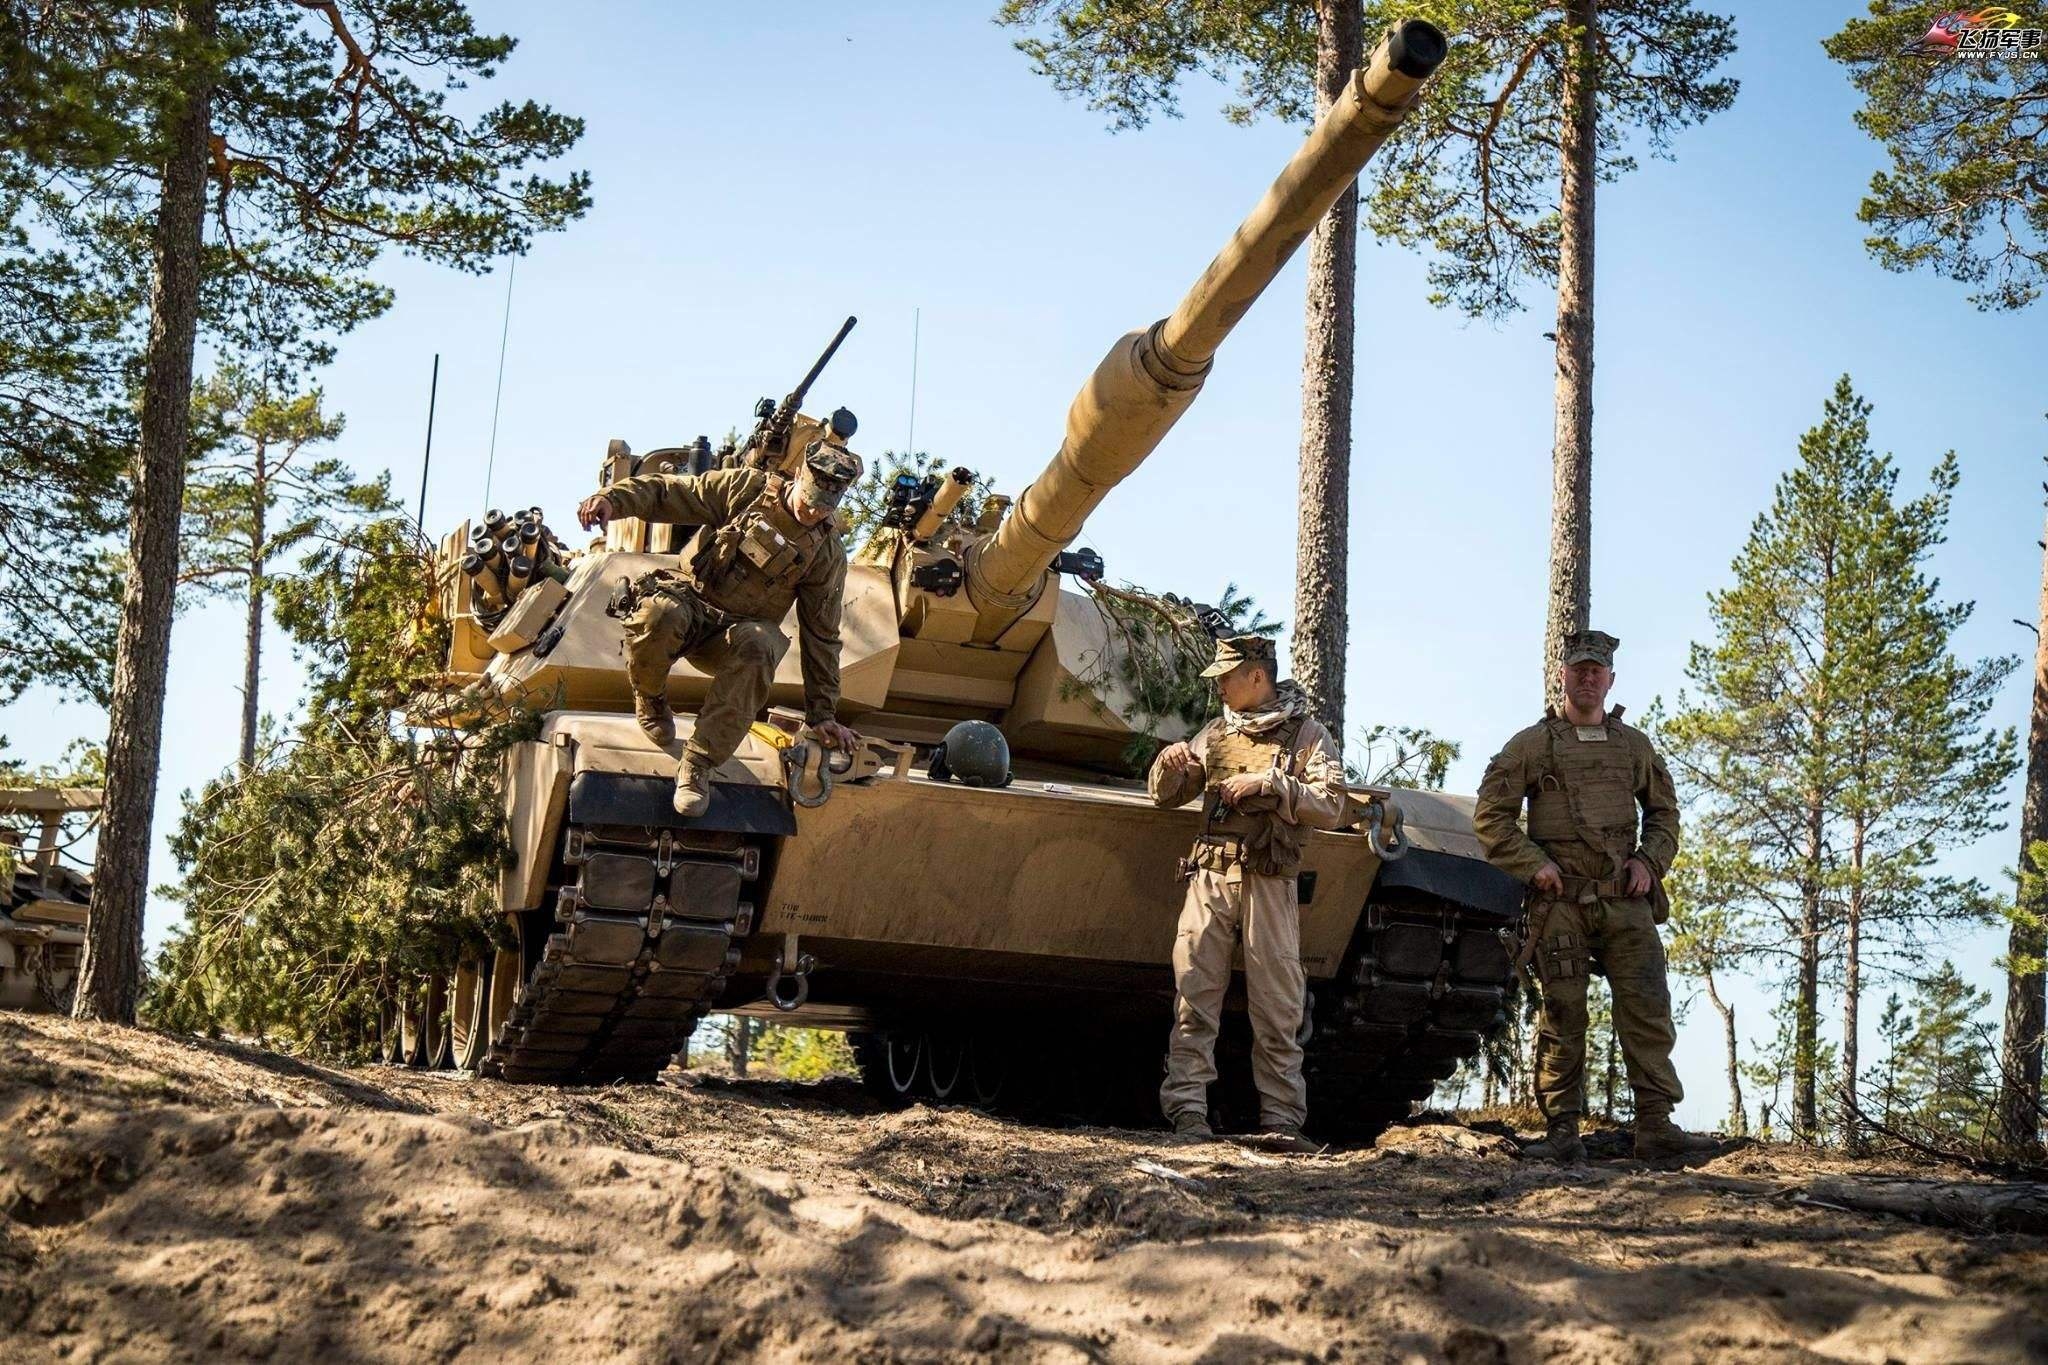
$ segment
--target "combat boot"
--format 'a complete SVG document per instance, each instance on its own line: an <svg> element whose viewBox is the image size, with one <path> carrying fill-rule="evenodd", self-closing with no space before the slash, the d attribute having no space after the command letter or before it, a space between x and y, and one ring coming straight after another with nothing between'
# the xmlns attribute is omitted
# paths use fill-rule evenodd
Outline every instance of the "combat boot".
<svg viewBox="0 0 2048 1365"><path fill-rule="evenodd" d="M1579 1135L1579 1119L1575 1114L1552 1119L1549 1123L1545 1138L1539 1141L1522 1145L1517 1155L1524 1160L1550 1161L1565 1165L1585 1163L1587 1157L1586 1149Z"/></svg>
<svg viewBox="0 0 2048 1365"><path fill-rule="evenodd" d="M1199 1110L1189 1109L1176 1114L1173 1119L1174 1134L1177 1138L1197 1142L1214 1141L1215 1133L1206 1115Z"/></svg>
<svg viewBox="0 0 2048 1365"><path fill-rule="evenodd" d="M1634 1154L1640 1160L1655 1160L1716 1152L1721 1144L1712 1136L1689 1134L1672 1120L1669 1104L1646 1103L1639 1100L1634 1127Z"/></svg>
<svg viewBox="0 0 2048 1365"><path fill-rule="evenodd" d="M708 809L711 799L709 768L696 754L686 751L678 767L673 802L674 808L679 815L690 818L701 815Z"/></svg>
<svg viewBox="0 0 2048 1365"><path fill-rule="evenodd" d="M665 695L648 695L636 693L634 698L635 716L641 728L656 745L666 748L675 740L674 714Z"/></svg>
<svg viewBox="0 0 2048 1365"><path fill-rule="evenodd" d="M1323 1151L1323 1146L1304 1136L1299 1128L1282 1125L1270 1125L1261 1127L1258 1145L1266 1150L1298 1154L1317 1154Z"/></svg>

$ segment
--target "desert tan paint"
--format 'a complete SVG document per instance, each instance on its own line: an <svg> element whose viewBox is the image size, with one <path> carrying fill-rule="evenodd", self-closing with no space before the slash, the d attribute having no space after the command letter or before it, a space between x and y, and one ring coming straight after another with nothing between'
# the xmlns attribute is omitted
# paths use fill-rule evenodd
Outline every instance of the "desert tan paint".
<svg viewBox="0 0 2048 1365"><path fill-rule="evenodd" d="M1053 558L1073 540L1094 508L1152 452L1197 395L1218 347L1403 117L1421 82L1393 69L1385 41L1311 133L1272 186L1166 320L1120 339L1084 385L1070 408L1063 445L1038 479L1025 490L995 535L968 555L968 592L978 611L974 640L992 642L1027 608Z"/></svg>
<svg viewBox="0 0 2048 1365"><path fill-rule="evenodd" d="M762 932L1167 965L1183 888L1175 870L1199 823L1198 807L1158 811L1140 793L1078 786L1051 792L1035 781L1000 790L973 789L919 778L837 789L824 807L799 811L798 836L784 843L763 898ZM1335 973L1378 865L1363 837L1319 835L1305 849L1304 869L1319 873L1314 900L1302 909L1302 952L1310 976L1326 978Z"/></svg>

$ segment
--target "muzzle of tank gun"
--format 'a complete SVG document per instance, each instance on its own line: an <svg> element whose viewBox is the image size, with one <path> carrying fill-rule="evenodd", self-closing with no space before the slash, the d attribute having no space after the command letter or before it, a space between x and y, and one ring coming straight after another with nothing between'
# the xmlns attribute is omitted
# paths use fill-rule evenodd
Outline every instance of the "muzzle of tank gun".
<svg viewBox="0 0 2048 1365"><path fill-rule="evenodd" d="M1280 175L1167 319L1119 340L1074 398L1061 448L1038 479L1028 486L998 530L967 553L967 590L978 611L972 640L991 644L1031 607L1043 587L1045 570L1078 534L1092 510L1148 457L1200 392L1218 347L1404 117L1424 79L1434 71L1447 50L1443 33L1421 20L1407 20L1393 28L1328 109Z"/></svg>

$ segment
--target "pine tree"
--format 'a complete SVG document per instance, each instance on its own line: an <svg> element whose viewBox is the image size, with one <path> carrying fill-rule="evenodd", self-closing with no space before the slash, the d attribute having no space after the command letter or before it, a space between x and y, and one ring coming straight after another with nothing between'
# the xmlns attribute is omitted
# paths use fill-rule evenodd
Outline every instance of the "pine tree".
<svg viewBox="0 0 2048 1365"><path fill-rule="evenodd" d="M1801 439L1799 464L1780 480L1771 508L1758 518L1733 567L1735 585L1709 597L1716 642L1695 646L1686 672L1695 690L1662 728L1673 767L1705 801L1707 819L1727 841L1726 875L1760 914L1777 917L1795 956L1793 1124L1799 1137L1818 1136L1819 999L1823 970L1854 947L1857 968L1866 934L1910 952L1924 924L1981 916L1987 899L1982 885L1930 876L1930 853L1985 829L1997 787L2011 771L2012 734L1980 731L1991 695L2015 663L2007 658L1962 665L1948 651L1953 632L1970 616L1970 604L1943 605L1924 560L1941 542L1957 474L1952 454L1935 467L1930 493L1900 502L1895 466L1868 445L1869 408L1843 377L1825 406L1823 421Z"/></svg>
<svg viewBox="0 0 2048 1365"><path fill-rule="evenodd" d="M473 271L578 216L588 204L585 175L551 180L534 169L569 150L582 126L538 104L498 104L465 123L448 110L449 92L493 75L514 41L478 33L460 0L181 0L168 5L105 0L67 8L95 20L103 46L142 75L98 91L124 137L115 158L123 174L81 183L67 203L48 210L64 240L85 243L112 275L147 258L149 328L140 369L139 427L130 500L127 570L109 711L108 778L91 919L75 1011L82 1017L133 1020L140 975L140 944L191 417L194 359L203 317L233 315L221 302L253 279L292 320L306 354L320 353L319 333L345 329L387 306L390 295L363 274L386 246Z"/></svg>
<svg viewBox="0 0 2048 1365"><path fill-rule="evenodd" d="M1889 994L1878 1022L1878 1034L1885 1046L1885 1056L1878 1091L1881 1107L1881 1121L1887 1126L1893 1124L1898 1095L1900 1054L1912 1027L1912 1017L1906 1011L1899 995L1895 991Z"/></svg>
<svg viewBox="0 0 2048 1365"><path fill-rule="evenodd" d="M0 704L39 682L102 705L110 689L119 576L110 541L125 522L125 464L135 438L128 370L142 340L133 319L142 301L132 278L102 274L52 226L69 184L114 176L130 144L125 125L108 112L108 97L132 90L135 65L111 44L96 6L0 5L0 483L8 492L0 504Z"/></svg>
<svg viewBox="0 0 2048 1365"><path fill-rule="evenodd" d="M1748 1126L1741 1085L1742 1070L1735 1004L1721 995L1717 973L1734 970L1754 949L1751 939L1757 928L1735 881L1730 851L1712 832L1689 841L1666 881L1671 907L1667 946L1670 970L1699 980L1722 1023L1726 1081L1729 1095L1728 1132L1739 1137L1747 1134Z"/></svg>
<svg viewBox="0 0 2048 1365"><path fill-rule="evenodd" d="M1852 20L1824 44L1829 55L1846 66L1865 102L1855 119L1891 156L1890 168L1875 175L1858 214L1874 231L1865 244L1880 264L1894 271L1926 269L1976 287L1971 300L1983 309L2018 309L2034 303L2048 277L2048 61L1957 60L1927 42L1936 13L1918 0L1871 0L1866 18ZM2014 908L2005 963L2007 987L2001 1066L2001 1140L2019 1157L2039 1157L2041 1148L2043 1038L2048 1029L2048 901L2023 895ZM2043 538L2044 561L2019 858L2022 887L2043 885L2034 849L2048 843L2048 535Z"/></svg>
<svg viewBox="0 0 2048 1365"><path fill-rule="evenodd" d="M188 473L181 582L204 595L240 595L245 605L244 690L239 762L245 770L254 763L259 722L262 634L273 583L292 573L296 558L309 542L336 543L348 523L393 510L386 475L368 483L357 481L345 463L332 457L314 458L307 449L339 437L344 421L323 411L321 391L273 396L260 376L242 364L230 363L208 379L194 399L201 454Z"/></svg>
<svg viewBox="0 0 2048 1365"><path fill-rule="evenodd" d="M1865 245L1882 265L1897 272L1924 268L1979 288L1971 300L1984 309L2019 309L2037 298L2048 275L2048 61L1958 60L1949 52L1921 44L1942 7L1911 0L1870 0L1868 18L1851 20L1824 44L1828 54L1847 68L1865 103L1855 116L1857 125L1883 145L1892 165L1874 175L1858 216L1874 230Z"/></svg>
<svg viewBox="0 0 2048 1365"><path fill-rule="evenodd" d="M1977 1144L1985 1134L1994 1089L1991 1079L1989 1026L1979 1016L1990 1006L1990 992L1973 988L1959 976L1951 962L1944 960L1932 975L1914 986L1911 1028L1899 1053L1899 1080L1912 1123L1921 1135L1937 1142Z"/></svg>
<svg viewBox="0 0 2048 1365"><path fill-rule="evenodd" d="M1715 74L1735 50L1732 20L1699 10L1688 0L1424 0L1369 6L1370 15L1427 17L1453 35L1451 54L1389 149L1392 154L1367 202L1367 226L1384 238L1432 249L1433 301L1456 306L1471 316L1500 316L1520 309L1519 288L1526 279L1556 283L1552 536L1543 687L1553 704L1564 635L1586 627L1591 599L1591 511L1596 189L1637 164L1622 148L1637 144L1668 157L1674 133L1732 105L1738 83Z"/></svg>

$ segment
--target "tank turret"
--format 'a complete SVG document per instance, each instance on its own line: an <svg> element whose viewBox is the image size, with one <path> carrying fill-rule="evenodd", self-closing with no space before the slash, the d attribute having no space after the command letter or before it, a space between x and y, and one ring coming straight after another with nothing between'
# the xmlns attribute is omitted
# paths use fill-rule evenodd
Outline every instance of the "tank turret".
<svg viewBox="0 0 2048 1365"><path fill-rule="evenodd" d="M971 519L958 514L973 474L902 478L887 491L883 535L860 550L848 578L842 627L840 711L871 733L930 746L963 719L995 723L1019 759L1117 770L1140 731L1168 739L1179 718L1150 715L1126 685L1125 633L1105 616L1102 597L1057 588L1062 575L1095 586L1104 568L1098 555L1068 550L1094 508L1148 457L1197 396L1222 342L1400 122L1446 48L1436 28L1411 19L1391 30L1169 316L1118 341L1074 397L1057 454L1018 497L982 496ZM575 564L567 582L527 601L550 556L499 568L485 552L470 573L450 565L448 613L457 624L452 672L487 674L501 692L615 711L631 705L616 621L604 612L614 585L663 566L685 548L691 529L621 520ZM854 321L849 318L806 377L780 405L762 400L759 425L733 458L785 468L812 439L844 440L854 434L851 413L805 416L797 406ZM601 484L631 473L693 472L722 458L699 447L662 449L640 458L616 441L605 460ZM671 675L669 700L684 712L703 699L709 680L682 662ZM770 693L773 705L801 705L800 658L787 652ZM498 624L520 603L516 630Z"/></svg>
<svg viewBox="0 0 2048 1365"><path fill-rule="evenodd" d="M1443 34L1427 22L1409 19L1389 32L1367 66L1357 71L1269 190L1168 317L1117 342L1077 395L1068 413L1064 442L1037 480L1026 489L994 536L967 551L965 585L976 610L972 641L990 644L1028 611L1056 557L1079 533L1088 514L1152 452L1200 391L1218 347L1402 119L1422 82L1433 72L1447 50Z"/></svg>

